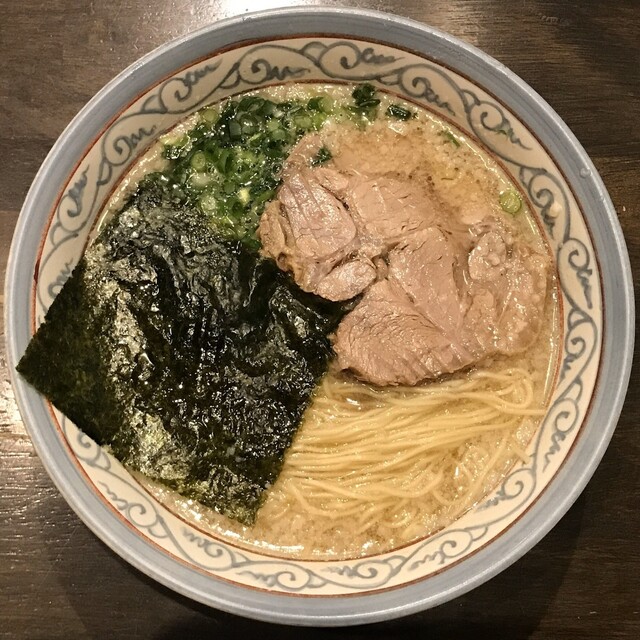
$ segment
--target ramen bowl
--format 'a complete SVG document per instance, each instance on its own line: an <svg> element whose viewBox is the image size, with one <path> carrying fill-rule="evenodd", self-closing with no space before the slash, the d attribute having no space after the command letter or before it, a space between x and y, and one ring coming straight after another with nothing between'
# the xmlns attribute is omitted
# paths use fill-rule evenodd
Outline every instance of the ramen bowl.
<svg viewBox="0 0 640 640"><path fill-rule="evenodd" d="M518 559L548 532L577 498L596 468L613 433L627 386L631 362L634 316L630 268L622 234L606 189L586 153L554 111L519 78L482 52L435 29L383 13L353 9L278 9L221 21L157 49L120 74L89 102L58 139L35 179L22 210L12 246L6 282L6 322L9 365L12 372L48 308L82 254L96 218L122 176L153 141L202 106L248 90L291 81L346 83L368 82L427 109L452 124L499 160L526 197L555 259L561 310L560 363L544 418L528 446L527 454L487 496L445 529L401 548L362 559L307 561L282 558L226 543L185 521L154 499L108 452L98 446L14 373L12 379L21 414L36 448L53 481L82 520L117 553L140 570L174 590L213 607L256 619L300 625L346 625L384 620L436 606L479 585Z"/></svg>

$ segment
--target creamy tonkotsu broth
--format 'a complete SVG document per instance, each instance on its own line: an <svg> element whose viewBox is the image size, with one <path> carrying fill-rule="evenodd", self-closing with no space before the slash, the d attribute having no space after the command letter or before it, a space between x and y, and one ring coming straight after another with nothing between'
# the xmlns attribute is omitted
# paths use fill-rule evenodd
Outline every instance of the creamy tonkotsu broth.
<svg viewBox="0 0 640 640"><path fill-rule="evenodd" d="M555 373L559 335L558 299L555 280L550 269L542 327L535 342L524 353L508 356L494 354L472 366L417 385L380 387L363 382L333 365L317 388L276 483L270 488L253 526L245 526L136 473L138 480L168 509L215 537L242 547L256 549L279 556L310 559L359 557L383 552L425 537L446 526L479 501L504 478L514 464L527 459L525 449L539 423ZM547 257L548 251L525 200L502 168L485 150L434 114L380 92L379 115L372 124L353 123L339 108L330 114L317 134L337 165L358 148L360 167L365 174L371 165L422 185L462 223L493 215L503 220L511 235ZM318 96L337 105L349 101L353 87L303 84L277 87L254 93L274 101L307 100ZM164 167L162 140L130 172L105 208L105 216L118 209L144 172ZM164 142L173 142L198 122L198 114L165 136ZM407 120L385 115L391 104L412 113Z"/></svg>

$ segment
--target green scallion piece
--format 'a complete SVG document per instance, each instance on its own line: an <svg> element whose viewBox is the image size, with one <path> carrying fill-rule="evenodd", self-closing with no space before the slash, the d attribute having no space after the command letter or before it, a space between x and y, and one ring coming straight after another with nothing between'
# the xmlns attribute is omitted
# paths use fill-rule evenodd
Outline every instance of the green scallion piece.
<svg viewBox="0 0 640 640"><path fill-rule="evenodd" d="M284 141L287 137L287 133L284 129L280 128L278 128L270 134L270 138L275 141Z"/></svg>
<svg viewBox="0 0 640 640"><path fill-rule="evenodd" d="M519 212L522 206L522 200L519 194L514 189L507 189L509 190L502 191L499 196L499 203L503 211L513 215Z"/></svg>
<svg viewBox="0 0 640 640"><path fill-rule="evenodd" d="M265 100L260 109L260 113L262 116L271 117L275 114L276 108L276 104L270 100Z"/></svg>
<svg viewBox="0 0 640 640"><path fill-rule="evenodd" d="M447 141L451 143L456 147L460 147L460 142L455 135L448 130L444 129L439 133L441 134Z"/></svg>
<svg viewBox="0 0 640 640"><path fill-rule="evenodd" d="M312 121L310 117L305 115L296 115L293 121L295 126L300 129L304 129L306 130L312 127Z"/></svg>
<svg viewBox="0 0 640 640"><path fill-rule="evenodd" d="M375 120L380 99L376 98L376 90L374 86L368 83L366 83L356 87L352 93L355 105L347 108L353 113L361 118L363 117L370 121Z"/></svg>
<svg viewBox="0 0 640 640"><path fill-rule="evenodd" d="M211 174L209 173L198 172L191 175L190 180L190 185L197 189L202 189L208 186L212 182L213 178Z"/></svg>
<svg viewBox="0 0 640 640"><path fill-rule="evenodd" d="M372 106L380 103L375 97L376 90L374 86L368 83L366 83L356 87L352 93L352 96L357 106Z"/></svg>
<svg viewBox="0 0 640 640"><path fill-rule="evenodd" d="M264 191L256 196L253 200L255 205L259 205L272 199L275 195L275 190L270 189L265 191Z"/></svg>
<svg viewBox="0 0 640 640"><path fill-rule="evenodd" d="M247 135L253 135L257 131L258 127L258 123L255 118L249 115L245 115L240 120L242 134Z"/></svg>
<svg viewBox="0 0 640 640"><path fill-rule="evenodd" d="M205 108L200 114L201 118L208 124L215 124L219 118L219 114L217 110L213 108Z"/></svg>
<svg viewBox="0 0 640 640"><path fill-rule="evenodd" d="M333 107L333 101L330 97L326 96L317 96L310 99L307 104L307 108L312 111L320 112L325 114L330 113Z"/></svg>
<svg viewBox="0 0 640 640"><path fill-rule="evenodd" d="M184 135L176 139L165 139L164 156L170 160L175 160L185 155L190 147L190 139L188 135Z"/></svg>
<svg viewBox="0 0 640 640"><path fill-rule="evenodd" d="M387 116L392 117L399 120L408 120L415 115L413 112L398 104L391 104L385 112Z"/></svg>
<svg viewBox="0 0 640 640"><path fill-rule="evenodd" d="M314 157L311 161L312 167L326 162L332 158L332 155L330 151L327 147L323 146L318 151Z"/></svg>
<svg viewBox="0 0 640 640"><path fill-rule="evenodd" d="M229 149L225 148L221 150L217 160L216 165L220 173L224 175L228 174L231 170L234 163L232 154Z"/></svg>
<svg viewBox="0 0 640 640"><path fill-rule="evenodd" d="M242 134L242 127L240 123L235 120L231 120L228 125L229 136L232 140L236 140L241 138Z"/></svg>
<svg viewBox="0 0 640 640"><path fill-rule="evenodd" d="M316 111L322 111L322 106L321 104L322 100L322 96L312 97L307 103L307 106L309 110Z"/></svg>
<svg viewBox="0 0 640 640"><path fill-rule="evenodd" d="M199 150L194 153L191 159L190 163L192 168L197 172L201 172L205 169L206 165L206 157L204 152Z"/></svg>
<svg viewBox="0 0 640 640"><path fill-rule="evenodd" d="M215 211L217 207L216 199L214 195L210 193L206 193L200 197L199 203L201 208L204 213L211 213Z"/></svg>
<svg viewBox="0 0 640 640"><path fill-rule="evenodd" d="M248 113L254 113L260 111L265 103L265 99L260 97L255 97L255 99L248 105L247 110Z"/></svg>
<svg viewBox="0 0 640 640"><path fill-rule="evenodd" d="M250 198L250 193L248 188L245 187L240 189L237 193L237 197L240 202L244 205L245 205L249 202Z"/></svg>

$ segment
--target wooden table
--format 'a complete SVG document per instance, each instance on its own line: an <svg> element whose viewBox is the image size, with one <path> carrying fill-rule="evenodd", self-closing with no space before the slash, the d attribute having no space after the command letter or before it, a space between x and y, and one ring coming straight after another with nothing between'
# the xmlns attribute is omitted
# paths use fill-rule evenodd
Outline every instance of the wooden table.
<svg viewBox="0 0 640 640"><path fill-rule="evenodd" d="M553 531L523 559L484 586L437 609L390 623L342 630L299 630L249 621L197 605L144 577L104 546L78 519L55 489L34 452L11 394L2 344L0 354L0 638L229 638L321 636L362 637L484 638L640 638L640 452L638 376L632 378L631 391L610 448L586 491ZM561 2L555 0L363 0L356 5L392 11L437 26L479 47L506 64L546 98L577 135L603 176L619 215L634 264L634 281L640 274L640 4L639 0ZM95 2L91 0L0 1L0 262L3 273L17 214L37 169L58 135L78 110L110 78L155 46L221 17L284 4L315 4L258 0L175 0Z"/></svg>

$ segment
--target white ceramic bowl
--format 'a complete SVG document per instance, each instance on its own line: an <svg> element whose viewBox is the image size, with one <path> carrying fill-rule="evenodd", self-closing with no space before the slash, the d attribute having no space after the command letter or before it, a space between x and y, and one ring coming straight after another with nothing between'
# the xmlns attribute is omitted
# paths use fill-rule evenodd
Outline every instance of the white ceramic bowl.
<svg viewBox="0 0 640 640"><path fill-rule="evenodd" d="M280 9L223 21L155 50L119 75L82 110L60 137L37 175L22 210L11 251L6 283L8 362L12 371L46 310L80 256L92 223L115 184L153 139L199 107L247 89L294 79L346 82L369 81L434 110L484 145L499 159L528 196L556 257L563 309L562 367L548 412L529 448L530 462L516 466L500 486L480 504L440 533L390 553L359 560L301 562L262 556L213 539L174 516L142 490L125 469L49 405L14 373L13 382L20 410L41 459L63 495L90 528L125 559L160 582L203 603L243 615L277 622L324 625L363 623L403 615L444 602L487 580L531 548L559 519L583 489L602 456L616 424L628 381L632 351L634 316L630 266L616 215L599 176L581 146L554 112L535 92L495 60L442 32L386 14L351 9ZM509 136L495 135L499 129L512 131Z"/></svg>

